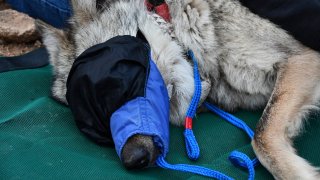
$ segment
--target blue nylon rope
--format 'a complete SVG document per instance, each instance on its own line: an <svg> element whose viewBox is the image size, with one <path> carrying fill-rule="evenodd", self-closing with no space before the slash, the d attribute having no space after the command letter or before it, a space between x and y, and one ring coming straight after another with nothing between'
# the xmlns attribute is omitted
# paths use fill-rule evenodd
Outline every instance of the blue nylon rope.
<svg viewBox="0 0 320 180"><path fill-rule="evenodd" d="M190 172L196 174L205 176L221 180L232 180L234 179L224 174L214 170L209 169L204 167L192 165L180 164L171 165L165 161L164 157L160 156L156 161L157 165L165 169L176 170L186 172Z"/></svg>
<svg viewBox="0 0 320 180"><path fill-rule="evenodd" d="M189 129L185 129L184 133L186 148L187 154L189 158L189 159L193 160L197 160L199 158L200 154L200 149L195 137L193 130Z"/></svg>
<svg viewBox="0 0 320 180"><path fill-rule="evenodd" d="M188 117L192 118L195 116L197 108L198 105L201 97L202 88L201 83L201 81L198 68L197 60L194 55L194 54L190 49L188 52L188 56L192 59L194 66L194 85L195 87L194 94L193 96L187 112L186 115Z"/></svg>
<svg viewBox="0 0 320 180"><path fill-rule="evenodd" d="M254 136L254 133L243 121L228 113L224 111L223 111L217 107L213 105L206 102L204 104L206 108L212 111L230 123L239 128L244 130L249 136L252 140Z"/></svg>
<svg viewBox="0 0 320 180"><path fill-rule="evenodd" d="M234 179L224 174L214 170L199 166L182 164L177 164L173 165L168 163L165 161L165 157L162 155L157 158L156 163L159 167L161 167L165 169L175 170L192 173L221 180L232 180ZM195 91L186 115L186 120L189 118L191 124L192 122L192 119L195 115L197 107L199 103L201 95L201 84L200 75L199 75L197 62L192 51L189 51L188 54L193 61L194 65ZM198 144L193 133L192 129L192 123L191 126L187 128L187 124L184 132L186 147L188 156L190 159L195 160L199 157L200 151Z"/></svg>
<svg viewBox="0 0 320 180"><path fill-rule="evenodd" d="M252 160L245 154L241 152L237 151L230 152L229 159L232 163L232 164L236 166L240 166L244 168L248 169L249 174L248 179L249 180L254 180L255 174L254 166L255 168L255 166Z"/></svg>
<svg viewBox="0 0 320 180"><path fill-rule="evenodd" d="M189 117L190 123L188 127L186 123L186 128L184 132L187 153L190 159L195 160L199 157L200 151L198 144L192 130L192 119L195 115L198 104L200 100L201 94L201 82L196 59L192 51L188 51L188 54L193 61L194 65L195 92L188 110L186 116L186 121ZM190 172L196 174L205 176L221 180L232 180L234 179L220 172L203 167L199 166L182 164L177 164L173 165L166 162L164 156L159 156L156 162L157 165L165 169L176 170L186 172ZM248 169L249 175L248 180L254 180L255 173L254 168L259 163L257 158L251 160L246 154L236 151L230 153L229 159L234 165L242 167ZM255 133L243 122L239 119L231 115L208 103L204 103L206 107L237 127L244 130L249 136L252 139Z"/></svg>
<svg viewBox="0 0 320 180"><path fill-rule="evenodd" d="M201 81L199 73L197 61L192 51L190 49L188 52L188 56L192 59L194 66L194 84L195 88L193 96L187 112L186 115L186 124L188 120L188 117L192 126L192 120L196 114L196 110L200 100L201 96L202 87L201 86ZM199 158L200 154L200 149L196 139L193 132L192 127L188 127L187 128L187 124L184 132L186 148L187 153L188 157L192 160L196 160Z"/></svg>
<svg viewBox="0 0 320 180"><path fill-rule="evenodd" d="M234 165L242 167L248 169L249 175L248 180L253 180L255 175L254 167L258 165L259 163L258 159L256 157L252 160L245 154L241 152L237 151L233 151L229 156L229 159ZM254 136L254 133L244 122L232 115L226 112L225 112L211 104L210 104L206 102L204 104L206 108L212 111L230 123L239 128L244 130L248 135L252 140Z"/></svg>

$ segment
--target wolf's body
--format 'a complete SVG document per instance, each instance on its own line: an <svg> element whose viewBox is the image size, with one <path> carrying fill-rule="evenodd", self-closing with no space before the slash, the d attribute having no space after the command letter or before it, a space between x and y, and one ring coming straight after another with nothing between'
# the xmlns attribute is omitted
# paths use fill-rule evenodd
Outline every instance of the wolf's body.
<svg viewBox="0 0 320 180"><path fill-rule="evenodd" d="M254 109L266 107L256 130L256 134L252 144L257 155L262 164L278 179L320 179L319 173L303 159L296 155L292 144L291 139L297 135L302 126L303 118L311 108L315 108L320 99L320 54L300 44L284 31L270 22L255 15L235 0L167 0L172 18L172 24L175 37L174 39L159 26L147 12L142 0L117 0L97 5L94 1L74 0L73 5L74 15L71 20L71 27L69 31L63 31L50 28L41 28L45 43L49 51L50 59L55 71L55 79L52 89L53 97L65 103L66 81L71 66L75 58L88 48L96 44L104 42L112 37L119 35L130 35L135 36L139 28L150 44L154 59L167 85L171 98L170 121L174 124L181 125L194 90L193 81L192 65L188 62L184 54L188 49L192 50L199 61L203 90L202 100L206 99L211 102L227 110L232 111L238 108ZM139 139L133 137L127 144L143 143L150 145L151 140L143 136ZM123 154L131 154L124 149ZM150 152L150 156L155 156L154 152Z"/></svg>

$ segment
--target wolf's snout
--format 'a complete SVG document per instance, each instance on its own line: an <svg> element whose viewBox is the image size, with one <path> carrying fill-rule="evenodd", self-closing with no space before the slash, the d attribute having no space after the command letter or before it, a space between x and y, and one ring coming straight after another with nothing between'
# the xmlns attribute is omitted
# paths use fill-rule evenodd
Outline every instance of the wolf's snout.
<svg viewBox="0 0 320 180"><path fill-rule="evenodd" d="M123 163L126 168L130 170L131 169L140 169L148 166L150 161L150 153L143 147L132 147L132 151L130 153L123 157Z"/></svg>
<svg viewBox="0 0 320 180"><path fill-rule="evenodd" d="M155 160L159 153L158 149L154 144L151 136L138 135L134 135L128 140L122 150L121 156L122 162L126 168L130 170L133 169L141 169L147 167L155 162Z"/></svg>

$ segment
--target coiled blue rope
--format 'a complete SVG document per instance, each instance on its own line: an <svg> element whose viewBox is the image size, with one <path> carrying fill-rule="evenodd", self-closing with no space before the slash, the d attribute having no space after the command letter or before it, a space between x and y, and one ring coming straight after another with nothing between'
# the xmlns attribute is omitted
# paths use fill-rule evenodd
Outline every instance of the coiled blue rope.
<svg viewBox="0 0 320 180"><path fill-rule="evenodd" d="M197 107L199 103L201 95L201 82L196 59L192 51L188 51L188 54L193 61L194 65L195 92L188 110L186 116L186 128L184 132L186 145L187 153L190 159L195 160L200 156L200 150L198 144L192 130L192 119L195 115ZM159 156L155 163L160 167L167 169L193 173L221 180L232 180L234 179L220 172L203 167L199 166L182 164L177 164L173 165L166 162L164 156ZM255 175L254 167L259 163L257 159L251 160L246 154L236 151L234 151L230 154L229 159L234 165L249 169L249 175L248 180L253 180ZM237 118L231 115L208 103L203 103L207 108L217 114L221 117L239 128L243 129L249 136L252 140L254 133L244 122Z"/></svg>
<svg viewBox="0 0 320 180"><path fill-rule="evenodd" d="M246 154L238 151L234 151L229 155L229 159L234 165L242 167L248 169L249 175L248 180L253 180L255 175L254 167L258 165L259 163L258 159L256 158L255 157L252 161ZM218 115L230 123L239 128L245 131L252 140L254 136L254 132L242 121L234 116L228 113L223 111L217 107L213 105L206 102L204 104L205 107Z"/></svg>
<svg viewBox="0 0 320 180"><path fill-rule="evenodd" d="M192 51L188 51L188 54L193 61L194 65L195 91L186 115L186 128L184 132L186 146L188 157L193 160L195 160L199 157L200 151L199 147L192 130L192 118L195 116L197 107L199 103L202 89L201 84L200 75L199 75L197 62ZM193 173L196 174L221 180L232 180L234 179L220 172L203 167L199 166L182 164L177 164L173 165L166 162L164 156L159 156L155 163L160 167L167 169Z"/></svg>

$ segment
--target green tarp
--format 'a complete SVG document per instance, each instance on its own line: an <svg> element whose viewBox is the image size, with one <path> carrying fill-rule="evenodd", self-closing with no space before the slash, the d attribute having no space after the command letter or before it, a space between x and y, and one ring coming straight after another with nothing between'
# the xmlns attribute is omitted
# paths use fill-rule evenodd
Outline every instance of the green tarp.
<svg viewBox="0 0 320 180"><path fill-rule="evenodd" d="M27 70L23 70L0 73L0 179L109 179L199 179L204 177L192 174L161 169L157 167L150 168L139 171L128 171L124 169L113 148L101 147L93 143L80 133L75 124L71 113L69 109L53 100L50 96L50 87L52 78L51 67L47 66L42 68ZM194 124L194 131L201 149L201 158L195 162L188 160L186 156L183 135L183 128L172 126L170 130L170 150L166 160L171 163L183 163L200 165L220 171L236 179L247 179L248 175L246 170L234 167L228 160L228 156L231 151L236 149L246 153L252 157L254 156L250 145L250 141L245 133L211 113L199 114ZM320 140L319 136L320 128L320 113L313 112L306 125L306 132L295 141L299 154L310 161L313 165L320 166ZM241 111L234 115L246 121L253 129L262 111L253 112ZM272 179L271 175L261 165L256 168L256 179Z"/></svg>

